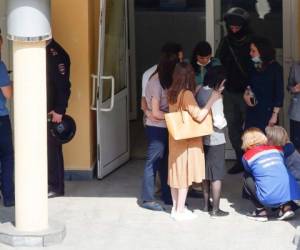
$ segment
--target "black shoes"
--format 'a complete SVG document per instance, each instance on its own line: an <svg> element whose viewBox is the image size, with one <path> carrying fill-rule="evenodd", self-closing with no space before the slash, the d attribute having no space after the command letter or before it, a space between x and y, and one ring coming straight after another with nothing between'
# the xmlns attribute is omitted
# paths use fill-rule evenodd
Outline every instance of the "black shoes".
<svg viewBox="0 0 300 250"><path fill-rule="evenodd" d="M58 193L53 191L49 191L48 194L48 198L53 198L63 196L65 195L62 193Z"/></svg>
<svg viewBox="0 0 300 250"><path fill-rule="evenodd" d="M214 218L228 216L229 214L229 212L224 211L220 209L216 210L214 210L210 212L211 217L216 217Z"/></svg>
<svg viewBox="0 0 300 250"><path fill-rule="evenodd" d="M244 172L244 169L242 165L238 163L237 162L234 166L227 171L228 174L236 174Z"/></svg>
<svg viewBox="0 0 300 250"><path fill-rule="evenodd" d="M213 209L213 207L210 201L208 205L209 206L204 206L203 211L206 212L211 212Z"/></svg>
<svg viewBox="0 0 300 250"><path fill-rule="evenodd" d="M147 202L143 202L141 205L141 207L154 211L164 211L164 208L158 203L154 201L145 201Z"/></svg>

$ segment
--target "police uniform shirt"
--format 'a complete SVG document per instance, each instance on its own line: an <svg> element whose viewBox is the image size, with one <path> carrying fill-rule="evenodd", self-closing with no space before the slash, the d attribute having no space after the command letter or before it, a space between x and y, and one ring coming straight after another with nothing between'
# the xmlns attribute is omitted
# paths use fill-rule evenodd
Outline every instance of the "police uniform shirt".
<svg viewBox="0 0 300 250"><path fill-rule="evenodd" d="M68 105L68 101L70 94L70 89L71 85L69 80L70 74L70 58L66 51L53 39L47 46L47 108L48 112L53 110L59 114L64 114Z"/></svg>

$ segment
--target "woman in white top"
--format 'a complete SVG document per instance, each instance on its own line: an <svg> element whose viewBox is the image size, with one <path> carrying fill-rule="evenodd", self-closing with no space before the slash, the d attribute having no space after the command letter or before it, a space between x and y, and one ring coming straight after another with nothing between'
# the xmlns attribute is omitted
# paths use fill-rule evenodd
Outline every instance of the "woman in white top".
<svg viewBox="0 0 300 250"><path fill-rule="evenodd" d="M214 217L225 216L229 214L228 212L222 211L219 207L221 192L222 180L224 176L225 160L225 138L224 129L227 125L227 122L224 116L223 107L223 102L222 98L213 103L211 109L212 113L214 130L213 134L204 137L205 166L205 179L203 182L204 206L204 211L209 212ZM199 91L197 95L197 101L200 107L204 107L213 90L217 90L223 87L225 80L225 69L221 66L214 66L208 70L204 78L204 82L203 86ZM210 193L214 204L210 205Z"/></svg>
<svg viewBox="0 0 300 250"><path fill-rule="evenodd" d="M168 133L165 122L164 115L168 110L167 90L171 84L172 80L172 76L175 66L179 60L178 53L167 52L162 54L161 58L156 70L146 85L145 96L147 107L145 111L146 118L145 123L145 127L148 145L146 160L144 171L142 194L142 202L141 206L144 208L156 211L164 211L163 207L155 200L154 195L155 180L156 172L159 171L160 180L161 180L162 199L164 203L169 205L172 204L172 200L169 186L167 184L168 158Z"/></svg>

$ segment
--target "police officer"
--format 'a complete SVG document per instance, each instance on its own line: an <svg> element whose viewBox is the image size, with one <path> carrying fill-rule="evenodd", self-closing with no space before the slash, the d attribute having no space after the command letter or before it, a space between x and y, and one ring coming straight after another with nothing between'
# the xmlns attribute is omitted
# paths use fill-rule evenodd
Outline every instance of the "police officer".
<svg viewBox="0 0 300 250"><path fill-rule="evenodd" d="M68 100L70 96L70 89L71 85L69 80L70 74L70 58L67 52L53 39L48 42L46 49L47 57L47 108L49 116L52 122L56 123L60 123L68 105ZM64 196L64 166L62 150L62 144L55 140L51 135L49 129L49 122L48 125L48 193L48 197Z"/></svg>
<svg viewBox="0 0 300 250"><path fill-rule="evenodd" d="M227 11L224 17L228 34L222 39L216 52L216 57L218 57L225 68L227 72L227 80L225 84L224 99L224 110L228 125L229 138L236 154L237 160L236 164L227 172L230 174L235 174L243 171L243 168L241 160L243 153L241 149L241 136L243 132L243 125L245 117L246 107L243 99L243 95L249 79L249 70L252 64L250 54L250 45L253 34L249 26L249 13L242 8L234 7Z"/></svg>

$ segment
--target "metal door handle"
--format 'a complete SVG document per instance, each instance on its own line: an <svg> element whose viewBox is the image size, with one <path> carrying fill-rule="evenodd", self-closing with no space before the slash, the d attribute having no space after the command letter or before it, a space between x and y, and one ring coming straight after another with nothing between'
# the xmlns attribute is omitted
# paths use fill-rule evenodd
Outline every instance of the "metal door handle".
<svg viewBox="0 0 300 250"><path fill-rule="evenodd" d="M114 105L114 101L115 85L115 80L114 76L100 76L101 80L111 80L111 98L110 107L108 108L101 108L100 110L104 112L109 112L113 110Z"/></svg>
<svg viewBox="0 0 300 250"><path fill-rule="evenodd" d="M98 92L98 76L94 74L91 75L92 81L92 101L90 109L94 111L97 111L97 101L96 103Z"/></svg>

